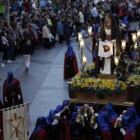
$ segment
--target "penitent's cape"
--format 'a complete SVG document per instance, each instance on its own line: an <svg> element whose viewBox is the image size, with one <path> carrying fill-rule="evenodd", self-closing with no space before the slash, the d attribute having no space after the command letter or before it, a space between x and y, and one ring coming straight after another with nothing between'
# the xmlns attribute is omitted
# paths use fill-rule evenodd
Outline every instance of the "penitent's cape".
<svg viewBox="0 0 140 140"><path fill-rule="evenodd" d="M73 52L73 47L70 45L69 44L67 52L65 53L64 68L64 78L65 80L69 78L71 78L77 74L79 72L77 62L76 56L74 50Z"/></svg>
<svg viewBox="0 0 140 140"><path fill-rule="evenodd" d="M46 131L43 129L39 130L41 131L37 131L39 132L35 135L32 134L30 138L30 140L49 140L47 131Z"/></svg>
<svg viewBox="0 0 140 140"><path fill-rule="evenodd" d="M20 100L17 100L19 101L15 104L19 105L17 104L23 104L23 99L21 89L20 83L18 79L14 78L13 79L12 84L16 90L17 94L20 95ZM9 96L8 95L7 90L8 92L8 86L7 82L8 84L7 78L4 82L3 89L3 99L4 107L9 107L9 103L5 101L5 97Z"/></svg>

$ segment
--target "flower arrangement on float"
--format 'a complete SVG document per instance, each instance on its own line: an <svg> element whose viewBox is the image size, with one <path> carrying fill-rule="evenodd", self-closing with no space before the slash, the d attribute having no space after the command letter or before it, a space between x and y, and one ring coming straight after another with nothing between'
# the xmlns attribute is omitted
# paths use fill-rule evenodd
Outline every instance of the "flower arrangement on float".
<svg viewBox="0 0 140 140"><path fill-rule="evenodd" d="M122 93L125 89L126 91L127 86L126 83L125 83L121 81L110 79L106 79L94 78L90 77L92 78L83 78L82 79L81 74L76 75L73 79L72 77L72 87L71 85L72 90L83 92L86 92L84 93L88 92L92 93L93 92L99 92L112 93L110 92L115 93Z"/></svg>
<svg viewBox="0 0 140 140"><path fill-rule="evenodd" d="M128 85L132 86L130 85L136 86L140 86L140 75L130 75L126 81L127 85L130 86Z"/></svg>
<svg viewBox="0 0 140 140"><path fill-rule="evenodd" d="M125 90L126 92L127 87L132 86L140 86L140 75L135 75L133 74L129 76L126 80L127 81L122 81L115 79L107 79L95 78L95 77L91 75L91 70L93 73L95 66L95 64L93 63L86 68L85 69L82 73L78 73L75 77L73 77L71 82L72 82L70 89L72 91L76 91L87 93L115 93L119 94L120 93L124 93Z"/></svg>
<svg viewBox="0 0 140 140"><path fill-rule="evenodd" d="M138 74L140 74L140 66L138 68L137 66L137 70L136 68Z"/></svg>

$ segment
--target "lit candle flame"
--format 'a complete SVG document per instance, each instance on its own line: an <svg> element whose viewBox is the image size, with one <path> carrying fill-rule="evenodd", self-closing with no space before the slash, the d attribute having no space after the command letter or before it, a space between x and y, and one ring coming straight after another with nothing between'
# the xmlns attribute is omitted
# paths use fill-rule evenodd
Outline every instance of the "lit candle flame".
<svg viewBox="0 0 140 140"><path fill-rule="evenodd" d="M117 56L113 59L115 59L115 64L116 66L119 65L119 58Z"/></svg>

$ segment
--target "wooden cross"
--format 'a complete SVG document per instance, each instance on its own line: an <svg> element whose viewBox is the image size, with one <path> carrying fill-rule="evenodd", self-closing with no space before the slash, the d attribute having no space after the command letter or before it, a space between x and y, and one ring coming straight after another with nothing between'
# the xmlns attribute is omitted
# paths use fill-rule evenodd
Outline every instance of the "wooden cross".
<svg viewBox="0 0 140 140"><path fill-rule="evenodd" d="M9 119L9 122L8 122L14 129L15 127L15 129L11 136L12 137L14 133L16 133L16 137L18 137L18 133L21 133L22 134L19 130L18 128L22 120L22 117L21 116L19 117L18 118L16 113L14 113L14 118L13 119ZM17 121L18 121L19 119L20 121L17 126L15 126L10 122Z"/></svg>

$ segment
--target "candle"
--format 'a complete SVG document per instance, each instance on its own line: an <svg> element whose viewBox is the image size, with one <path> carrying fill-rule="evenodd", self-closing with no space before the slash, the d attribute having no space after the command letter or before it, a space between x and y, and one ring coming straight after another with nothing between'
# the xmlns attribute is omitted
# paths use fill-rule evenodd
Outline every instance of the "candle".
<svg viewBox="0 0 140 140"><path fill-rule="evenodd" d="M90 26L88 26L88 31L89 37L92 33L92 27Z"/></svg>
<svg viewBox="0 0 140 140"><path fill-rule="evenodd" d="M118 66L119 64L119 58L117 56L113 59L115 60L115 65Z"/></svg>
<svg viewBox="0 0 140 140"><path fill-rule="evenodd" d="M78 39L79 41L82 40L82 33L80 31L78 34Z"/></svg>
<svg viewBox="0 0 140 140"><path fill-rule="evenodd" d="M85 55L85 53L82 58L83 62L82 60L83 64L85 64L87 63L87 59Z"/></svg>
<svg viewBox="0 0 140 140"><path fill-rule="evenodd" d="M126 46L126 40L122 40L122 49L125 50Z"/></svg>
<svg viewBox="0 0 140 140"><path fill-rule="evenodd" d="M80 47L81 49L84 48L84 39L80 40Z"/></svg>
<svg viewBox="0 0 140 140"><path fill-rule="evenodd" d="M132 41L135 42L136 42L137 38L137 37L136 33L132 33Z"/></svg>
<svg viewBox="0 0 140 140"><path fill-rule="evenodd" d="M137 38L140 38L140 30L138 30L137 33Z"/></svg>

